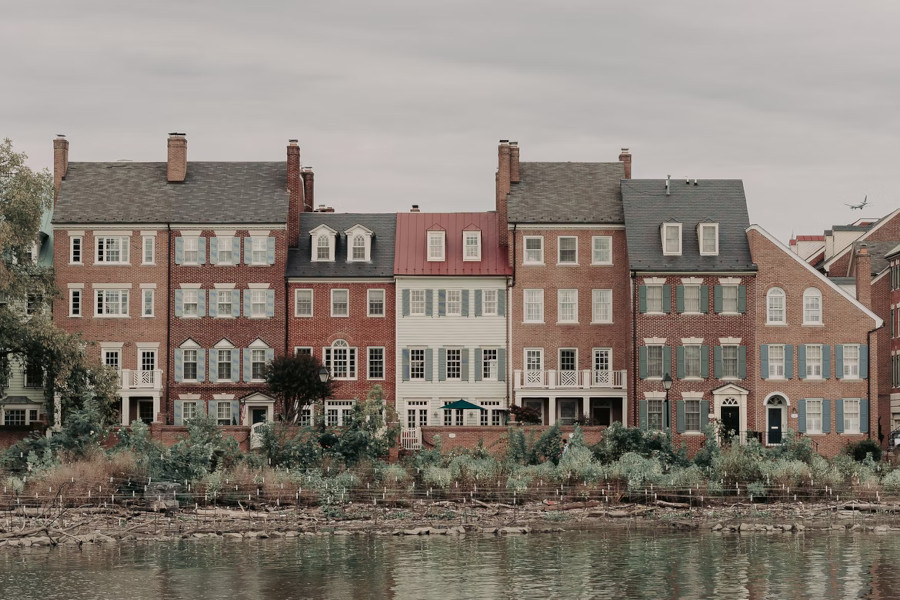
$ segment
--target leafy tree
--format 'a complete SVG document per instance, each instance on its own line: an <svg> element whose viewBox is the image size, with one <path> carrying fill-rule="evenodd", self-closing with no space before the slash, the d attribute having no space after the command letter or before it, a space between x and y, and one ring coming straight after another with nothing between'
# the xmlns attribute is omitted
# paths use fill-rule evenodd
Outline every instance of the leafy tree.
<svg viewBox="0 0 900 600"><path fill-rule="evenodd" d="M51 208L53 193L52 178L47 171L35 172L26 165L26 155L14 152L11 140L5 139L0 146L0 301L0 356L17 355L41 366L45 375L45 402L48 415L54 416L53 398L56 393L63 398L63 411L84 406L87 399L92 401L91 411L99 418L96 429L108 421L113 409L117 383L115 371L87 358L81 338L54 327L49 309L50 303L57 294L52 267L41 265L32 259L31 250L36 243L40 247L40 228L42 216ZM8 380L9 360L1 360L0 365L0 382ZM28 303L32 310L26 311Z"/></svg>
<svg viewBox="0 0 900 600"><path fill-rule="evenodd" d="M368 392L366 401L357 403L346 418L334 450L342 456L347 465L354 465L364 459L378 459L388 454L389 449L397 444L400 431L400 424L395 410L383 401L383 390L380 385L376 385Z"/></svg>
<svg viewBox="0 0 900 600"><path fill-rule="evenodd" d="M310 355L301 355L277 357L267 365L265 377L268 391L280 401L282 419L292 424L296 424L303 409L321 399L332 395L334 386L333 381L322 382L319 377L319 371L322 365L318 359Z"/></svg>

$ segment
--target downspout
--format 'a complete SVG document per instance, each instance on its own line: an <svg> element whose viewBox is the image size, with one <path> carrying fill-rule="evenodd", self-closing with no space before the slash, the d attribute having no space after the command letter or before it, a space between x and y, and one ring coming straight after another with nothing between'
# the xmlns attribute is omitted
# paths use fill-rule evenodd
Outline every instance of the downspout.
<svg viewBox="0 0 900 600"><path fill-rule="evenodd" d="M638 353L636 329L637 309L635 294L635 271L631 269L631 293L632 315L632 372L632 398L633 422L636 427L640 427L639 420L637 389L638 361Z"/></svg>
<svg viewBox="0 0 900 600"><path fill-rule="evenodd" d="M171 284L172 276L172 263L174 259L172 252L172 236L171 223L167 222L167 273L166 306L166 323L167 327L166 338L166 376L165 393L166 397L165 402L166 417L165 421L167 425L169 420L170 396L170 369L173 363L171 356L171 309L170 298L172 298Z"/></svg>

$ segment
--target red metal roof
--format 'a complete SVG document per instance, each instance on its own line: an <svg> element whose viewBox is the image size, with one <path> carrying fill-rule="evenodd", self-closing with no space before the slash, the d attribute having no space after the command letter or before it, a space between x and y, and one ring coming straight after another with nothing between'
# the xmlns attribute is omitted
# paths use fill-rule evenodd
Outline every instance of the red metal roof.
<svg viewBox="0 0 900 600"><path fill-rule="evenodd" d="M798 235L795 239L802 242L819 241L825 241L825 235Z"/></svg>
<svg viewBox="0 0 900 600"><path fill-rule="evenodd" d="M499 275L511 275L512 270L508 263L508 248L499 244L498 225L498 215L493 212L477 212L473 213L397 213L394 271L395 275L474 276ZM427 261L427 232L433 230L445 230L445 261ZM481 230L481 261L463 261L463 231Z"/></svg>

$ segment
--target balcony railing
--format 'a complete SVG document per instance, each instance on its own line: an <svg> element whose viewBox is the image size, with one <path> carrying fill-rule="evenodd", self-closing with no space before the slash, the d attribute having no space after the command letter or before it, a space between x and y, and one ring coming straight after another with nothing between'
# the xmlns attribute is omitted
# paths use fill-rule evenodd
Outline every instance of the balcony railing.
<svg viewBox="0 0 900 600"><path fill-rule="evenodd" d="M580 389L605 388L625 389L627 381L627 370L593 370L587 369L579 371L569 370L552 370L514 370L514 385L516 389L525 388L534 388L557 389L561 388Z"/></svg>
<svg viewBox="0 0 900 600"><path fill-rule="evenodd" d="M121 376L120 387L124 390L142 389L159 391L162 387L162 370L132 370L126 369L121 371Z"/></svg>

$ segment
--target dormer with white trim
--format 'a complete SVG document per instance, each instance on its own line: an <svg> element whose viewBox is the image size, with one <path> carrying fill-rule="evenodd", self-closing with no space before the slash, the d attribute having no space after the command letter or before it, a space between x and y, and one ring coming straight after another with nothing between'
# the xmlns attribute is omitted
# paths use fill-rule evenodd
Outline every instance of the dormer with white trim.
<svg viewBox="0 0 900 600"><path fill-rule="evenodd" d="M427 230L426 246L427 258L427 262L444 262L446 259L446 231L439 226L433 226L434 228Z"/></svg>
<svg viewBox="0 0 900 600"><path fill-rule="evenodd" d="M718 256L719 252L719 224L711 221L697 223L697 235L699 247L699 254L702 256Z"/></svg>
<svg viewBox="0 0 900 600"><path fill-rule="evenodd" d="M326 225L323 224L310 231L311 243L311 262L335 262L335 254L337 231Z"/></svg>
<svg viewBox="0 0 900 600"><path fill-rule="evenodd" d="M662 247L662 252L664 256L682 256L682 224L679 222L663 222L660 227L660 232Z"/></svg>
<svg viewBox="0 0 900 600"><path fill-rule="evenodd" d="M374 234L371 230L360 224L356 224L344 232L347 240L347 262L371 262L371 245Z"/></svg>

